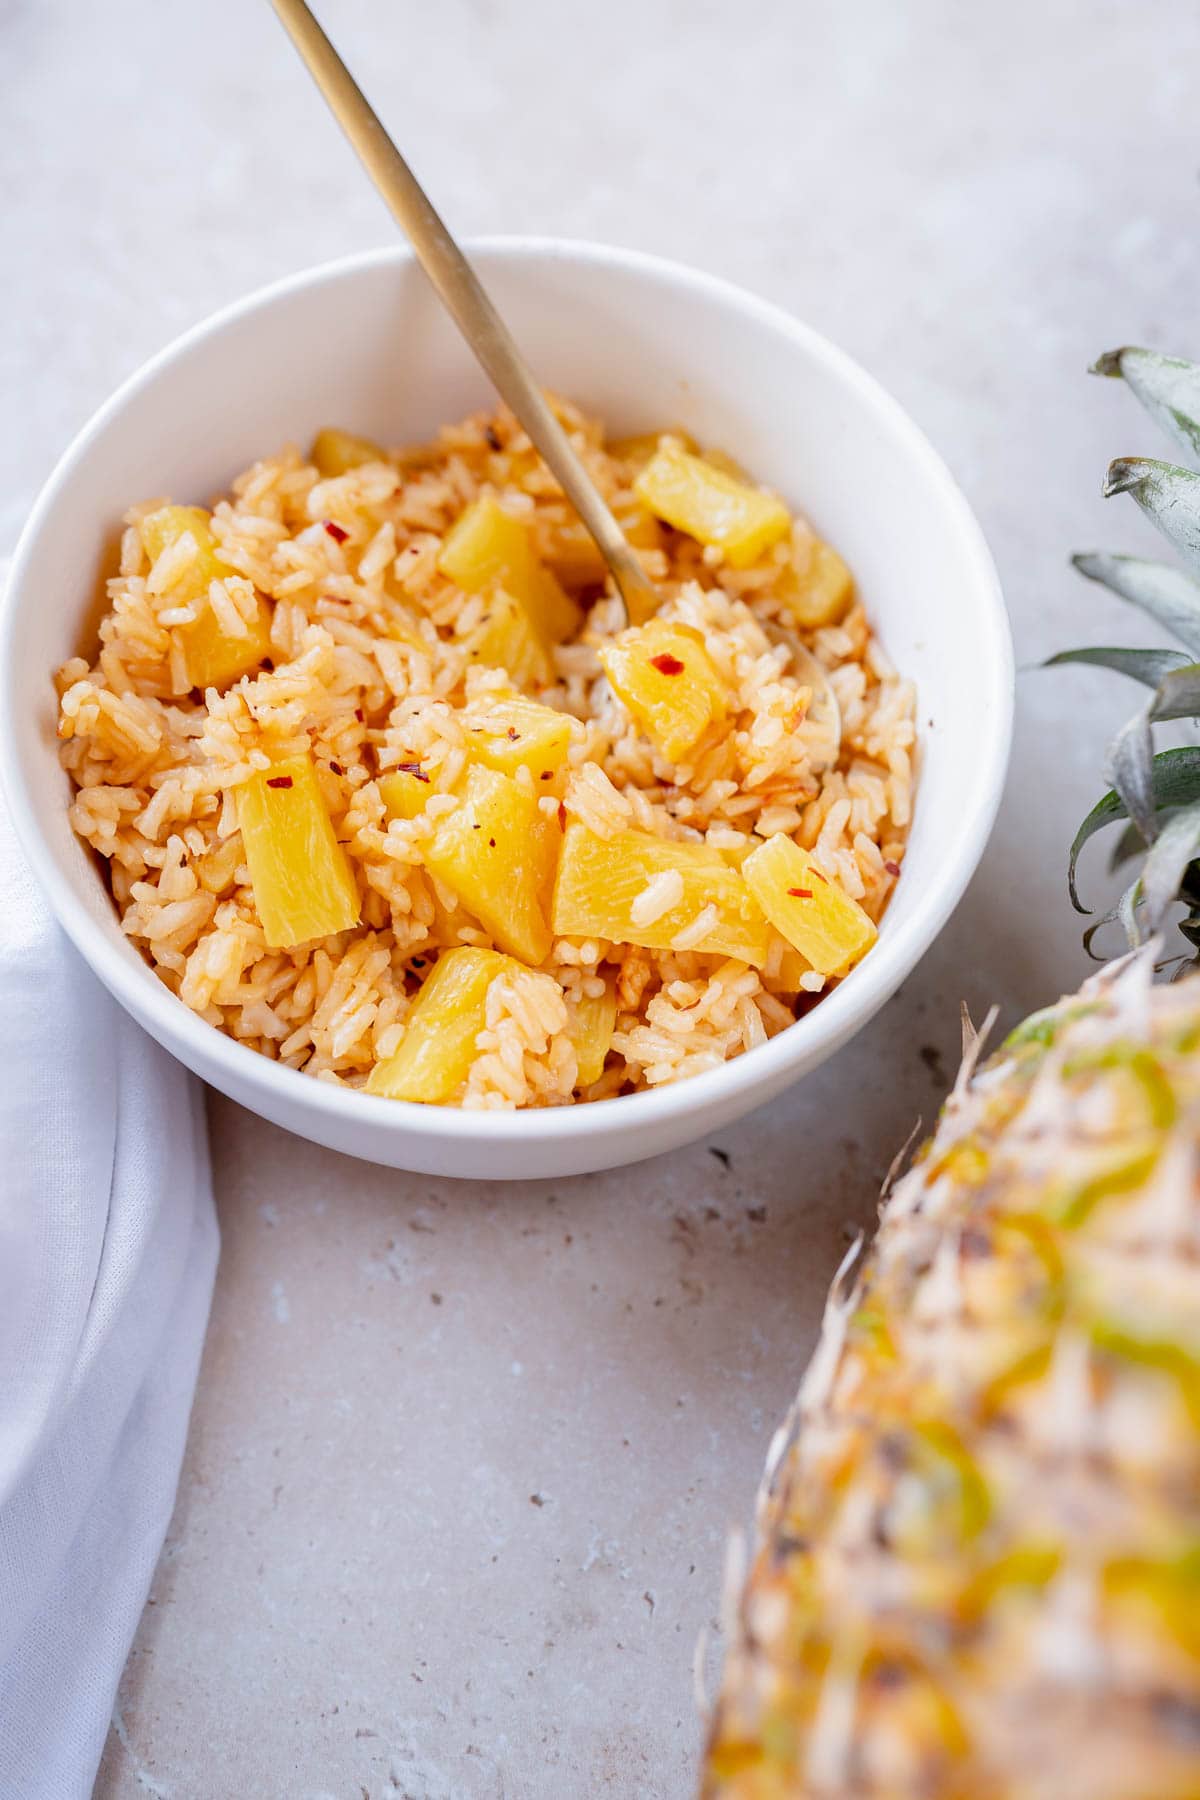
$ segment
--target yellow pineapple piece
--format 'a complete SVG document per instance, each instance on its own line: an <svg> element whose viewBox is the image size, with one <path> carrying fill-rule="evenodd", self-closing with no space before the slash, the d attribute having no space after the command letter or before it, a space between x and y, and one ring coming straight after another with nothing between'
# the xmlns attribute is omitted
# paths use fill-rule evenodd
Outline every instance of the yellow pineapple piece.
<svg viewBox="0 0 1200 1800"><path fill-rule="evenodd" d="M728 474L708 461L669 444L662 446L636 479L633 489L652 513L706 545L720 547L732 568L745 567L791 530L791 517L781 500Z"/></svg>
<svg viewBox="0 0 1200 1800"><path fill-rule="evenodd" d="M545 565L571 589L603 586L608 576L608 567L594 540L581 522L573 521L556 526L545 559ZM626 539L637 548L661 548L661 526L640 506L627 506L613 513Z"/></svg>
<svg viewBox="0 0 1200 1800"><path fill-rule="evenodd" d="M637 725L653 740L666 758L673 763L680 763L713 723L725 718L730 694L706 652L701 634L686 624L655 619L626 630L598 653L610 683Z"/></svg>
<svg viewBox="0 0 1200 1800"><path fill-rule="evenodd" d="M789 943L782 952L775 980L778 986L784 993L797 994L801 992L801 976L812 971L812 963Z"/></svg>
<svg viewBox="0 0 1200 1800"><path fill-rule="evenodd" d="M461 802L455 811L441 818L423 856L427 868L487 930L500 947L530 966L538 966L548 955L552 940L547 917L547 904L560 834L557 823L541 814L536 798L510 777L480 765L470 767Z"/></svg>
<svg viewBox="0 0 1200 1800"><path fill-rule="evenodd" d="M211 515L201 507L167 505L143 517L138 528L145 551L152 565L162 553L189 532L197 545L197 554L168 592L168 605L194 607L198 616L193 623L175 627L184 651L187 681L185 688L223 688L256 668L270 649L271 610L261 595L255 595L256 611L241 633L226 632L212 607L209 595L210 584L238 573L220 557L211 526Z"/></svg>
<svg viewBox="0 0 1200 1800"><path fill-rule="evenodd" d="M544 558L545 565L570 589L604 586L608 573L607 564L587 529L578 520L557 525ZM627 541L637 549L662 549L662 526L640 505L627 503L614 509L614 515Z"/></svg>
<svg viewBox="0 0 1200 1800"><path fill-rule="evenodd" d="M489 597L481 623L461 641L468 661L504 670L514 685L523 688L544 688L553 682L554 672L548 648L525 606L511 594L498 587Z"/></svg>
<svg viewBox="0 0 1200 1800"><path fill-rule="evenodd" d="M486 995L493 980L516 967L510 958L492 950L463 946L444 952L422 986L406 1021L405 1034L393 1055L375 1065L367 1081L367 1092L389 1098L442 1105L453 1101L465 1081L476 1056L476 1039L486 1025Z"/></svg>
<svg viewBox="0 0 1200 1800"><path fill-rule="evenodd" d="M812 857L781 832L767 839L743 864L742 875L768 919L817 971L827 976L843 975L874 945L877 929L865 911L820 869Z"/></svg>
<svg viewBox="0 0 1200 1800"><path fill-rule="evenodd" d="M284 759L256 774L237 790L237 812L255 903L268 947L287 948L349 929L359 921L361 903L349 861L335 834L309 754Z"/></svg>
<svg viewBox="0 0 1200 1800"><path fill-rule="evenodd" d="M668 436L683 449L694 453L698 447L693 437L680 427L673 427L669 434L659 431L635 434L614 440L608 447L608 454L614 458L638 466L645 466L657 452L664 437Z"/></svg>
<svg viewBox="0 0 1200 1800"><path fill-rule="evenodd" d="M799 626L812 629L837 623L849 608L853 595L853 578L845 562L831 546L813 536L808 542L797 545L776 586L776 591Z"/></svg>
<svg viewBox="0 0 1200 1800"><path fill-rule="evenodd" d="M519 769L528 768L537 793L558 793L572 738L572 721L569 715L517 694L488 700L468 709L463 717L470 758L506 775L515 776Z"/></svg>
<svg viewBox="0 0 1200 1800"><path fill-rule="evenodd" d="M429 777L421 769L417 762L396 768L378 779L378 788L390 818L413 819L423 812L428 799L434 790Z"/></svg>
<svg viewBox="0 0 1200 1800"><path fill-rule="evenodd" d="M572 1028L578 1063L577 1087L586 1088L599 1079L603 1072L607 1055L614 1035L617 1011L615 980L608 978L603 994L595 997L585 996L576 1003Z"/></svg>
<svg viewBox="0 0 1200 1800"><path fill-rule="evenodd" d="M637 830L622 830L606 841L575 821L566 826L552 908L553 929L560 936L600 938L660 950L671 949L674 938L695 924L705 909L712 907L712 927L691 948L702 953L728 956L761 967L769 950L769 933L765 918L738 871L730 866L720 851L699 843L669 841ZM657 882L657 896L646 893Z"/></svg>
<svg viewBox="0 0 1200 1800"><path fill-rule="evenodd" d="M340 476L367 463L387 460L385 450L373 441L336 428L327 427L319 430L314 440L309 458L324 479Z"/></svg>
<svg viewBox="0 0 1200 1800"><path fill-rule="evenodd" d="M535 554L530 529L525 523L506 512L494 498L485 496L470 504L447 534L438 561L438 569L466 593L484 592L495 586L501 587L524 606L540 635L550 643L566 640L577 631L583 614Z"/></svg>
<svg viewBox="0 0 1200 1800"><path fill-rule="evenodd" d="M585 526L578 522L571 522L558 527L554 532L552 546L545 559L546 565L554 575L570 588L577 588L604 583L608 567Z"/></svg>

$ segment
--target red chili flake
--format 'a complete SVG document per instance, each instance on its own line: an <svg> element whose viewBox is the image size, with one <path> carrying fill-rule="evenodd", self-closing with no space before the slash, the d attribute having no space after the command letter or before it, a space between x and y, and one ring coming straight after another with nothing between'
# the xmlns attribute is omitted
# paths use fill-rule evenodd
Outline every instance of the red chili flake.
<svg viewBox="0 0 1200 1800"><path fill-rule="evenodd" d="M821 881L823 884L828 885L828 878L815 866L810 869L810 876Z"/></svg>
<svg viewBox="0 0 1200 1800"><path fill-rule="evenodd" d="M509 741L517 741L520 735L515 727L510 726L507 730L506 735Z"/></svg>
<svg viewBox="0 0 1200 1800"><path fill-rule="evenodd" d="M813 898L813 890L804 888L795 887L791 887L786 891L790 896L804 899Z"/></svg>
<svg viewBox="0 0 1200 1800"><path fill-rule="evenodd" d="M263 657L261 665L262 669L267 672L273 672L275 667L273 660L269 657Z"/></svg>
<svg viewBox="0 0 1200 1800"><path fill-rule="evenodd" d="M326 519L321 522L325 532L339 544L343 543L349 538L349 532L332 520Z"/></svg>
<svg viewBox="0 0 1200 1800"><path fill-rule="evenodd" d="M362 708L356 708L354 714L355 719L360 723L364 722L364 714Z"/></svg>
<svg viewBox="0 0 1200 1800"><path fill-rule="evenodd" d="M337 762L331 759L329 766L332 772L339 776L344 776L344 768Z"/></svg>
<svg viewBox="0 0 1200 1800"><path fill-rule="evenodd" d="M542 771L539 778L544 782L553 778L553 771Z"/></svg>
<svg viewBox="0 0 1200 1800"><path fill-rule="evenodd" d="M407 762L397 765L398 772L404 772L427 784L430 782L430 778L418 762Z"/></svg>
<svg viewBox="0 0 1200 1800"><path fill-rule="evenodd" d="M684 663L672 654L664 652L651 658L651 665L665 676L676 676L684 672Z"/></svg>
<svg viewBox="0 0 1200 1800"><path fill-rule="evenodd" d="M496 848L496 841L494 837L490 837L488 841L489 847Z"/></svg>
<svg viewBox="0 0 1200 1800"><path fill-rule="evenodd" d="M558 816L560 828L565 831L567 824L567 813L564 802L560 802L558 808Z"/></svg>
<svg viewBox="0 0 1200 1800"><path fill-rule="evenodd" d="M267 786L273 789L290 789L293 785L293 778L289 775L272 777L267 778Z"/></svg>
<svg viewBox="0 0 1200 1800"><path fill-rule="evenodd" d="M899 864L892 860L885 860L884 865L885 871L894 878L899 876L900 872L900 868Z"/></svg>
<svg viewBox="0 0 1200 1800"><path fill-rule="evenodd" d="M485 428L485 437L488 444L493 451L498 452L502 449L502 444L500 439L493 426L489 423Z"/></svg>

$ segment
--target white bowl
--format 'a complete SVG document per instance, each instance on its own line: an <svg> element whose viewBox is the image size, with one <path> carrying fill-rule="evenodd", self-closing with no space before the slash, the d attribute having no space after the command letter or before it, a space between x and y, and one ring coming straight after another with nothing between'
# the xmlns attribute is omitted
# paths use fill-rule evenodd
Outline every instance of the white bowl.
<svg viewBox="0 0 1200 1800"><path fill-rule="evenodd" d="M762 1047L693 1080L596 1104L508 1114L423 1107L340 1089L279 1066L203 1023L159 982L121 931L95 861L67 825L68 782L57 761L52 670L87 643L122 512L136 499L163 494L185 501L210 496L255 458L332 421L392 443L418 439L490 400L486 381L406 251L384 250L303 273L241 301L184 335L127 382L80 433L43 490L18 547L0 628L0 765L23 848L64 929L113 996L161 1043L215 1087L273 1121L334 1149L410 1170L495 1179L562 1175L626 1163L682 1145L761 1105L829 1056L873 1016L913 967L948 919L982 853L1004 784L1012 711L1011 644L996 574L981 532L949 472L903 410L849 358L790 316L723 281L659 259L603 246L545 240L484 240L471 246L479 270L542 380L624 432L678 423L737 458L802 510L846 555L888 653L918 687L921 763L915 821L901 878L872 954L809 1015Z"/></svg>

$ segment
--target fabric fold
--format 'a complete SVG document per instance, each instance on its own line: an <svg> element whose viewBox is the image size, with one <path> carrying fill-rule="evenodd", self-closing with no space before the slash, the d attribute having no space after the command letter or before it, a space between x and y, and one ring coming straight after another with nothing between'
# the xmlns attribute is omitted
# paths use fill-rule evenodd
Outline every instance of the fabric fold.
<svg viewBox="0 0 1200 1800"><path fill-rule="evenodd" d="M212 1291L218 1249L201 1086L119 1010L54 924L24 865L0 800L0 1015L6 1022L0 1061L0 1725L0 1796L23 1800L71 1800L91 1794L119 1681L172 1512Z"/></svg>

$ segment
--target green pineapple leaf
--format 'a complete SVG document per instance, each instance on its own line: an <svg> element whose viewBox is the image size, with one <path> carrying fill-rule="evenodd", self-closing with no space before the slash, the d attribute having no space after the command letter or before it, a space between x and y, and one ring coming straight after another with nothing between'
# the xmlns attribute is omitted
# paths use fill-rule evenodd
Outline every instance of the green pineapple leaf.
<svg viewBox="0 0 1200 1800"><path fill-rule="evenodd" d="M1160 929L1168 909L1179 893L1185 872L1200 850L1200 800L1179 810L1160 828L1159 835L1148 853L1141 874L1142 902L1150 932Z"/></svg>
<svg viewBox="0 0 1200 1800"><path fill-rule="evenodd" d="M1200 716L1200 663L1187 662L1170 670L1162 677L1149 708L1149 718L1154 722Z"/></svg>
<svg viewBox="0 0 1200 1800"><path fill-rule="evenodd" d="M1093 366L1092 373L1123 378L1155 421L1189 456L1200 456L1200 365L1139 347L1126 346L1101 356Z"/></svg>
<svg viewBox="0 0 1200 1800"><path fill-rule="evenodd" d="M1145 856L1146 846L1143 837L1135 824L1130 822L1119 835L1111 849L1107 866L1109 874L1114 874L1131 860ZM1169 818L1174 817L1175 809L1159 809L1158 822L1161 829Z"/></svg>
<svg viewBox="0 0 1200 1800"><path fill-rule="evenodd" d="M1167 463L1145 458L1118 458L1109 465L1103 489L1106 498L1127 491L1155 525L1194 567L1200 568L1200 474Z"/></svg>
<svg viewBox="0 0 1200 1800"><path fill-rule="evenodd" d="M1147 845L1154 841L1159 829L1153 779L1152 723L1193 716L1200 711L1200 664L1186 663L1165 673L1150 700L1122 727L1110 744L1107 757L1109 779Z"/></svg>
<svg viewBox="0 0 1200 1800"><path fill-rule="evenodd" d="M1088 647L1062 651L1048 658L1041 666L1047 668L1069 664L1083 664L1104 667L1127 676L1157 690L1168 673L1190 666L1189 658L1180 652L1164 649L1147 649L1104 647Z"/></svg>
<svg viewBox="0 0 1200 1800"><path fill-rule="evenodd" d="M1142 883L1140 875L1124 892L1114 906L1085 930L1082 941L1086 954L1094 960L1102 962L1108 959L1094 952L1092 945L1097 935L1107 926L1115 923L1121 926L1128 944L1134 948L1141 942L1138 921L1138 907Z"/></svg>
<svg viewBox="0 0 1200 1800"><path fill-rule="evenodd" d="M1142 858L1142 868L1117 905L1086 932L1087 949L1104 924L1119 922L1134 945L1160 926L1172 902L1181 901L1187 913L1181 928L1189 944L1200 947L1200 744L1154 753L1153 726L1164 720L1200 719L1200 582L1190 572L1147 558L1095 552L1073 557L1074 568L1138 608L1182 645L1185 652L1155 647L1098 646L1068 650L1050 658L1046 666L1077 664L1106 668L1144 684L1152 693L1109 744L1106 768L1111 787L1081 823L1070 851L1067 880L1072 904L1084 913L1077 886L1078 858L1089 839L1110 824L1126 820L1110 859L1110 871ZM1200 364L1128 345L1098 358L1093 372L1124 379L1150 415L1194 463L1200 460ZM1103 488L1106 497L1127 492L1195 573L1200 571L1200 472L1162 460L1125 456L1110 463Z"/></svg>
<svg viewBox="0 0 1200 1800"><path fill-rule="evenodd" d="M1187 806L1200 798L1200 746L1185 746L1159 752L1152 759L1152 790L1155 811L1160 814L1167 809ZM1088 841L1108 825L1129 817L1128 809L1117 792L1109 791L1095 805L1080 825L1070 849L1068 879L1071 900L1077 911L1084 914L1090 912L1079 899L1076 881L1078 857Z"/></svg>
<svg viewBox="0 0 1200 1800"><path fill-rule="evenodd" d="M1094 552L1074 555L1071 563L1084 576L1103 585L1150 616L1195 655L1200 657L1200 586L1185 573L1171 565L1131 556Z"/></svg>
<svg viewBox="0 0 1200 1800"><path fill-rule="evenodd" d="M1153 743L1151 729L1154 702L1153 698L1116 733L1108 748L1105 771L1113 788L1148 845L1156 836L1155 805L1153 774Z"/></svg>

